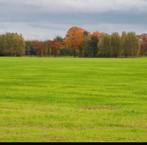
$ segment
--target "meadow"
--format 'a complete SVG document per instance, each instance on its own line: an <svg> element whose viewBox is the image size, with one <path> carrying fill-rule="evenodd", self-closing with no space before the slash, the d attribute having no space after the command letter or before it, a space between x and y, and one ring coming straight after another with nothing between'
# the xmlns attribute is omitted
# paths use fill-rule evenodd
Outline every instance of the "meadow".
<svg viewBox="0 0 147 145"><path fill-rule="evenodd" d="M11 57L2 57L0 60L0 142L116 142L120 142L124 141L129 142L140 142L147 141L147 58L77 58L51 58L23 57L19 58Z"/></svg>

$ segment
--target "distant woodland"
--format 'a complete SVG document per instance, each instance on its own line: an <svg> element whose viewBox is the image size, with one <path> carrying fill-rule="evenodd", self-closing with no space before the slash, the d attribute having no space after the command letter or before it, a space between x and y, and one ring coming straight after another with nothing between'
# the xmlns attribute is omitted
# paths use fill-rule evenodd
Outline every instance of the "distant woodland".
<svg viewBox="0 0 147 145"><path fill-rule="evenodd" d="M111 35L103 32L89 32L83 29L84 28L75 27L71 27L67 32L66 36L63 38L59 36L52 40L41 41L39 40L24 40L23 36L21 34L13 33L9 33L1 34L0 37L0 56L41 56L39 57L48 56L63 56L84 57L133 57L146 56L147 54L147 34L136 35L136 33L132 32L122 32L121 34L116 32L112 33Z"/></svg>

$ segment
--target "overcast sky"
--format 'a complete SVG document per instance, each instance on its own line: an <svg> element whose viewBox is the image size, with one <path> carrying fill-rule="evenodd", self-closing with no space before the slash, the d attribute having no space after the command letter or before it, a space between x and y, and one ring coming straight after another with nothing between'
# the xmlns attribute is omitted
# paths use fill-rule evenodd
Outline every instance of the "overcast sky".
<svg viewBox="0 0 147 145"><path fill-rule="evenodd" d="M64 36L67 30L72 26L79 26L84 28L88 31L101 31L109 33L117 31L119 32L124 31L134 31L137 33L147 33L147 0L0 0L0 33L9 32L15 32L22 33L26 39L51 39L58 35Z"/></svg>

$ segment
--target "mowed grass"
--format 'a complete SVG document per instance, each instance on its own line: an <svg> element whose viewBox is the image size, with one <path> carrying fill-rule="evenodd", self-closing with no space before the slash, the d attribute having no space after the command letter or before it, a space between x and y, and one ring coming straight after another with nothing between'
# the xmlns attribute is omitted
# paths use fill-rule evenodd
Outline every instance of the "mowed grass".
<svg viewBox="0 0 147 145"><path fill-rule="evenodd" d="M94 59L86 58L29 58L0 58L0 142L70 142L100 142L129 141L138 142L147 141L147 58L114 59L104 59L98 58Z"/></svg>

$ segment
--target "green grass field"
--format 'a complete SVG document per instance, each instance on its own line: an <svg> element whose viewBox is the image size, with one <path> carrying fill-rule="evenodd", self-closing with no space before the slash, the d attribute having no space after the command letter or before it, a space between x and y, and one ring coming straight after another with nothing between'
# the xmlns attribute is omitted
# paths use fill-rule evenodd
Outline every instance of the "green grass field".
<svg viewBox="0 0 147 145"><path fill-rule="evenodd" d="M22 142L26 141L49 142L94 142L135 141L140 142L147 141L147 58L114 59L108 59L62 58L29 58L0 58L0 142Z"/></svg>

